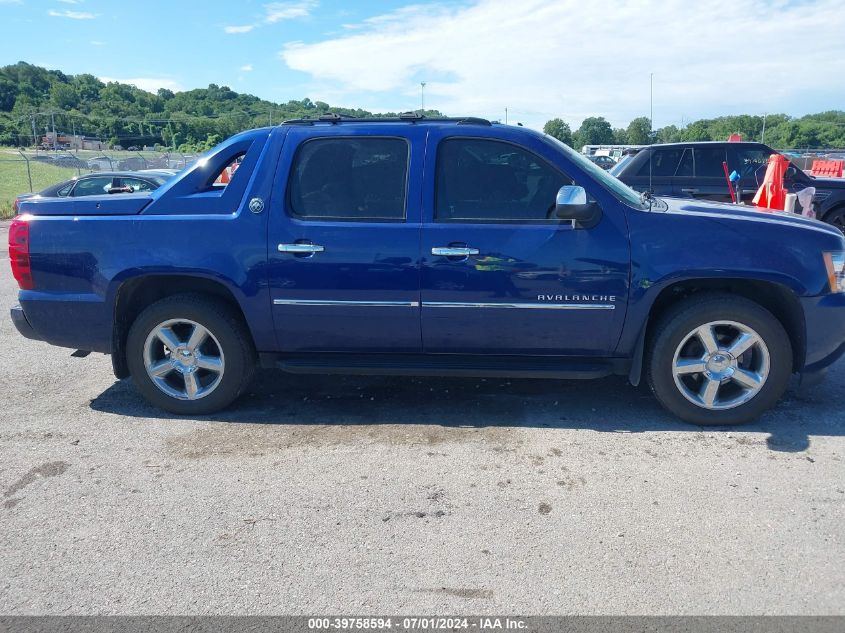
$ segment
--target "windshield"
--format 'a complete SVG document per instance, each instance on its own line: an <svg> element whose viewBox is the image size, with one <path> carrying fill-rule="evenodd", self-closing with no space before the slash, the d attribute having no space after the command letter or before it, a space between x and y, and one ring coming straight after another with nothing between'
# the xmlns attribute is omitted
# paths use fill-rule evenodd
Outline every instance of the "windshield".
<svg viewBox="0 0 845 633"><path fill-rule="evenodd" d="M556 146L563 150L567 157L589 174L616 197L631 206L641 209L648 206L642 199L640 194L629 187L581 154L575 151L567 145L548 134L543 134L546 138L553 142Z"/></svg>
<svg viewBox="0 0 845 633"><path fill-rule="evenodd" d="M609 171L610 175L617 177L621 172L625 164L631 160L633 155L631 154L625 154Z"/></svg>

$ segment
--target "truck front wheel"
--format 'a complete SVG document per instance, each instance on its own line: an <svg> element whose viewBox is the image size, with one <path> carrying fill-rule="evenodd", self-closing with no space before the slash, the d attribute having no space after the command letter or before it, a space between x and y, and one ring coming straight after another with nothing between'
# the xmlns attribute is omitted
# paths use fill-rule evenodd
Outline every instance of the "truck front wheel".
<svg viewBox="0 0 845 633"><path fill-rule="evenodd" d="M255 369L255 353L246 328L231 308L224 303L202 295L183 294L167 297L151 305L138 316L129 330L126 347L127 363L134 382L140 391L151 404L167 411L183 415L198 415L212 413L223 409L238 397L249 384Z"/></svg>
<svg viewBox="0 0 845 633"><path fill-rule="evenodd" d="M745 298L728 295L704 295L676 304L660 319L650 339L647 367L650 385L659 402L668 410L685 421L702 425L728 425L749 422L776 404L786 389L791 372L793 358L790 340L780 322L763 307Z"/></svg>

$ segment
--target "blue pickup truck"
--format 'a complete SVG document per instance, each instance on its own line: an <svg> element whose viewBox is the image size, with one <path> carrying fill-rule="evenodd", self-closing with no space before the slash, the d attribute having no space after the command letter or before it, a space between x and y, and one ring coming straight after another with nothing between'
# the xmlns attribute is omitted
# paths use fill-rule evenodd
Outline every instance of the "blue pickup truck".
<svg viewBox="0 0 845 633"><path fill-rule="evenodd" d="M327 116L238 133L153 193L25 201L9 230L11 265L21 291L11 317L22 336L80 351L110 353L116 377L129 377L152 404L176 414L208 414L229 405L245 390L257 366L312 373L591 378L623 374L636 386L645 376L658 400L676 416L695 424L733 424L751 420L778 402L793 372L815 380L845 351L845 241L839 229L801 217L691 200L660 199L637 193L552 137L531 130L474 119L430 119L407 114L395 119L365 120Z"/></svg>

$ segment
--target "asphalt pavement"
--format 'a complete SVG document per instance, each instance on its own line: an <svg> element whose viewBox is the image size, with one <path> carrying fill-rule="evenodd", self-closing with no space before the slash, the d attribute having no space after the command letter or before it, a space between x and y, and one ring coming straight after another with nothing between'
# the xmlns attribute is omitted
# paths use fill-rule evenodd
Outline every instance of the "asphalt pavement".
<svg viewBox="0 0 845 633"><path fill-rule="evenodd" d="M587 382L379 377L322 377L263 372L243 400L222 414L199 418L173 418L146 405L129 380L115 381L106 355L72 358L71 351L21 338L6 315L17 296L5 253L0 262L0 521L0 614L665 614L845 614L845 362L834 366L826 383L808 390L791 389L779 406L754 424L736 428L701 428L679 422L660 409L646 388L635 389L619 378Z"/></svg>

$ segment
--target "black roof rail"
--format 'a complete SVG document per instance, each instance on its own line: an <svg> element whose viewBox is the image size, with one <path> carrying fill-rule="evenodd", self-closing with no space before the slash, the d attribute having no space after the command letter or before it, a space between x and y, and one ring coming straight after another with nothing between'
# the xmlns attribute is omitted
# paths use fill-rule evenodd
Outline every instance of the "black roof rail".
<svg viewBox="0 0 845 633"><path fill-rule="evenodd" d="M457 125L477 125L492 126L492 124L489 120L477 117L466 117L457 120Z"/></svg>
<svg viewBox="0 0 845 633"><path fill-rule="evenodd" d="M319 122L336 124L344 122L353 123L395 123L400 122L415 123L420 121L431 122L455 123L459 125L478 125L491 126L492 124L489 120L477 117L444 117L430 118L418 112L404 112L395 117L372 117L362 118L334 113L327 113L315 118L302 118L283 121L280 125L313 125Z"/></svg>

